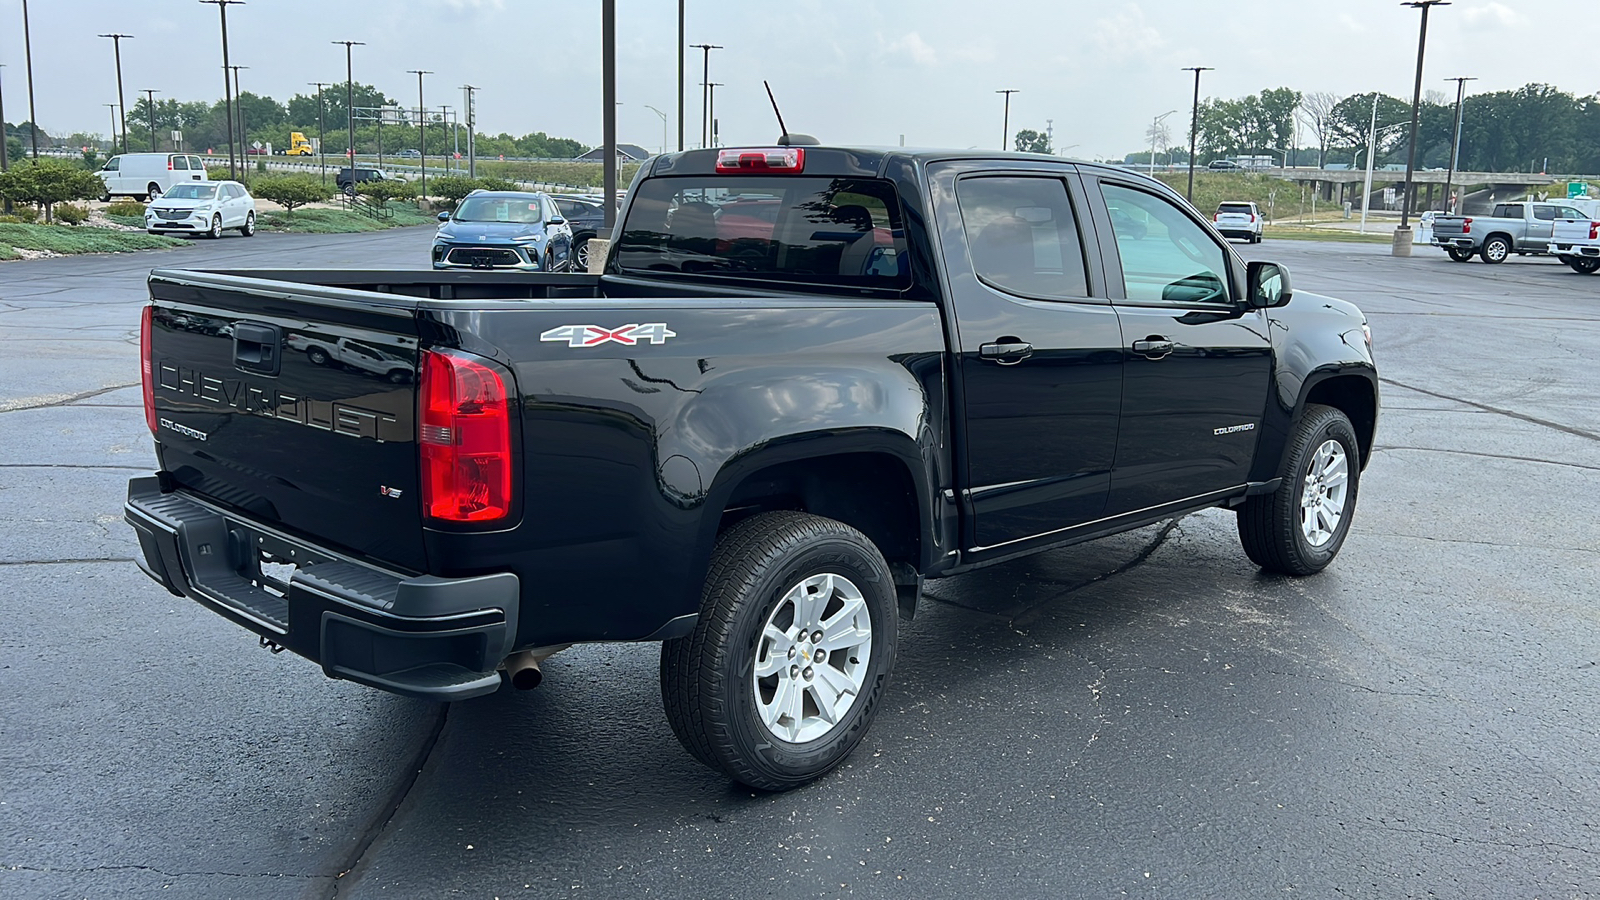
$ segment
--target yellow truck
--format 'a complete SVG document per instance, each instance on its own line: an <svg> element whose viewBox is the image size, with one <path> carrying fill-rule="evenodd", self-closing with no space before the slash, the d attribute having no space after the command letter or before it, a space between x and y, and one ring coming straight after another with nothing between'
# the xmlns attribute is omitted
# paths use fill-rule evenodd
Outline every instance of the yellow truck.
<svg viewBox="0 0 1600 900"><path fill-rule="evenodd" d="M286 155L310 156L315 154L315 148L302 132L292 132L290 136L290 147L285 151Z"/></svg>

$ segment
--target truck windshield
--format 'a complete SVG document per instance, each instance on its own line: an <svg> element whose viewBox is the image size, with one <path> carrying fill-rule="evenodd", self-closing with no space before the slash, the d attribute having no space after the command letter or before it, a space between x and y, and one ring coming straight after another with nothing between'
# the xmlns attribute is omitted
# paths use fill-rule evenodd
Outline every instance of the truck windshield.
<svg viewBox="0 0 1600 900"><path fill-rule="evenodd" d="M616 260L624 271L786 281L815 285L902 290L910 285L902 217L893 186L887 181L816 177L713 176L652 178L640 183L619 236Z"/></svg>

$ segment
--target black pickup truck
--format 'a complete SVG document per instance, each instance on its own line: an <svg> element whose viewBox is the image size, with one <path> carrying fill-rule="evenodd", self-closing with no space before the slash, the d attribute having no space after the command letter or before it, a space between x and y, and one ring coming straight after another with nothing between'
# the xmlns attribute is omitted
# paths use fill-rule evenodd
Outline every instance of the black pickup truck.
<svg viewBox="0 0 1600 900"><path fill-rule="evenodd" d="M126 514L142 545L142 568L163 585L343 678L410 696L452 701L539 682L539 661L576 642L660 641L662 694L671 726L690 753L747 785L782 790L836 766L868 729L895 662L897 618L914 614L924 581L1217 506L1235 509L1244 552L1266 570L1306 576L1329 565L1347 535L1377 422L1378 384L1364 315L1348 302L1293 291L1285 268L1242 261L1204 218L1166 187L1126 170L1024 155L782 146L666 154L645 164L629 192L603 276L418 271L153 271L142 325L144 401L161 471L130 482ZM411 362L412 378L320 365L304 351L351 340Z"/></svg>

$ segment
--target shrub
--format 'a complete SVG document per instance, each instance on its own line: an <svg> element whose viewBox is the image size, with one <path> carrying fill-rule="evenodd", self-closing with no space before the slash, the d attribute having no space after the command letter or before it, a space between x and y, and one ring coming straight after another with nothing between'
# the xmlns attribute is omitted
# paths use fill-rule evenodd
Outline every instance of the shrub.
<svg viewBox="0 0 1600 900"><path fill-rule="evenodd" d="M111 203L106 207L105 212L107 216L138 217L142 220L145 209L145 204L136 201L122 200Z"/></svg>
<svg viewBox="0 0 1600 900"><path fill-rule="evenodd" d="M313 176L305 175L287 175L257 179L251 190L254 196L279 204L288 213L299 207L329 199L332 195L332 189Z"/></svg>
<svg viewBox="0 0 1600 900"><path fill-rule="evenodd" d="M46 220L50 221L53 204L69 201L93 199L102 196L106 185L96 173L83 170L72 163L56 159L38 159L20 163L0 176L0 197L19 202L32 203L43 208Z"/></svg>
<svg viewBox="0 0 1600 900"><path fill-rule="evenodd" d="M492 191L518 191L522 189L514 182L507 179L492 177L477 178L476 187L480 189Z"/></svg>
<svg viewBox="0 0 1600 900"><path fill-rule="evenodd" d="M410 183L395 181L370 181L359 184L357 189L360 194L380 203L385 203L392 200L410 199L416 195L416 186Z"/></svg>
<svg viewBox="0 0 1600 900"><path fill-rule="evenodd" d="M37 209L29 206L18 206L13 208L12 214L4 217L4 221L11 223L18 223L29 224L37 222L39 214Z"/></svg>
<svg viewBox="0 0 1600 900"><path fill-rule="evenodd" d="M206 170L208 180L219 181L232 180L232 176L226 167L208 166Z"/></svg>
<svg viewBox="0 0 1600 900"><path fill-rule="evenodd" d="M479 186L475 180L460 176L449 175L436 177L430 181L430 190L433 195L452 205L458 204L466 195Z"/></svg>
<svg viewBox="0 0 1600 900"><path fill-rule="evenodd" d="M265 160L257 160L255 166L257 174L264 174L268 173L268 168Z"/></svg>
<svg viewBox="0 0 1600 900"><path fill-rule="evenodd" d="M91 211L85 206L80 206L63 203L56 206L54 212L55 218L68 225L77 226L88 220Z"/></svg>

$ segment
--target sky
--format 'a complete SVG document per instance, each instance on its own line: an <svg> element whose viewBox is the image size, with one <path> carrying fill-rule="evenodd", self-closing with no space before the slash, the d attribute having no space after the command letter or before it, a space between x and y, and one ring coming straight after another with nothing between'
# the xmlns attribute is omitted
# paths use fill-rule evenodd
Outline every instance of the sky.
<svg viewBox="0 0 1600 900"><path fill-rule="evenodd" d="M710 55L722 145L767 144L780 133L761 81L770 80L789 128L834 143L936 147L999 147L1004 131L1002 89L1011 89L1010 129L1052 130L1057 148L1079 158L1120 157L1145 145L1150 121L1165 112L1176 143L1186 135L1194 78L1183 66L1206 66L1201 97L1236 98L1274 87L1348 95L1376 90L1410 99L1420 14L1395 0L849 0L687 0L687 42L724 45ZM601 140L601 0L249 0L228 10L230 53L245 90L284 101L313 81L344 81L344 39L367 42L354 50L354 77L409 105L416 102L416 68L434 70L425 83L427 106L461 105L460 84L477 84L480 132L542 132L597 145ZM221 43L217 7L194 0L29 0L37 119L50 132L108 133L116 88L112 43L97 33L123 32L123 73L131 104L136 90L156 88L159 99L216 100L221 96ZM1509 90L1537 81L1583 96L1600 91L1600 78L1582 39L1562 40L1563 23L1593 22L1597 0L1458 0L1431 12L1424 89L1454 94L1448 76L1475 76L1471 91ZM617 0L618 139L659 150L664 127L651 105L668 115L668 149L676 148L677 4L669 0ZM28 119L21 0L0 0L0 76L7 121ZM686 146L700 144L702 52L690 49L686 77Z"/></svg>

